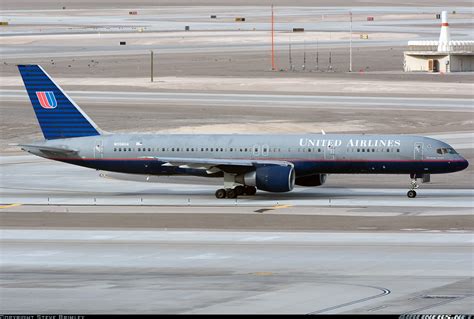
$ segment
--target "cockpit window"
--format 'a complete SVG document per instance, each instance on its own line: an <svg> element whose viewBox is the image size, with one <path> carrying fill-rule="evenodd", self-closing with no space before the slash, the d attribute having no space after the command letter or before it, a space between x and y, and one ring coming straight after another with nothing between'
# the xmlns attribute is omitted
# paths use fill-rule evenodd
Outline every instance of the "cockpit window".
<svg viewBox="0 0 474 319"><path fill-rule="evenodd" d="M454 149L450 148L439 148L435 151L439 154L457 154L457 153Z"/></svg>

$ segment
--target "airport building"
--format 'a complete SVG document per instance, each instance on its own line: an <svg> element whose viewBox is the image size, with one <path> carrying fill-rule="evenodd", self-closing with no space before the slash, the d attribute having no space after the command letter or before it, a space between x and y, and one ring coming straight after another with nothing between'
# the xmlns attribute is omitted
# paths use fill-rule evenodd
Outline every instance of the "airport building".
<svg viewBox="0 0 474 319"><path fill-rule="evenodd" d="M407 72L465 72L474 71L474 41L452 41L450 37L446 11L443 11L441 15L442 21L439 41L408 41L408 50L404 52L404 71Z"/></svg>

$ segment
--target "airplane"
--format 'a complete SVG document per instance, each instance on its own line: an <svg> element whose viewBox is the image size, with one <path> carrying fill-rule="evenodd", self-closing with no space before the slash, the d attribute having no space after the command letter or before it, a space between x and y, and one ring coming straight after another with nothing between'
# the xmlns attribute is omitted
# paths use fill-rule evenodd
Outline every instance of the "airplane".
<svg viewBox="0 0 474 319"><path fill-rule="evenodd" d="M419 187L417 180L429 181L431 174L451 173L463 170L470 164L449 145L441 141L423 136L359 134L292 134L288 135L212 134L168 134L112 133L101 130L67 94L53 80L40 65L17 65L45 140L27 144L19 144L22 150L44 158L104 171L149 175L186 175L223 178L223 188L219 188L215 193L216 198L235 198L242 195L251 196L258 190L277 193L292 191L295 185L310 187L323 185L329 174L408 174L412 180L406 196L413 199L417 194L415 190Z"/></svg>

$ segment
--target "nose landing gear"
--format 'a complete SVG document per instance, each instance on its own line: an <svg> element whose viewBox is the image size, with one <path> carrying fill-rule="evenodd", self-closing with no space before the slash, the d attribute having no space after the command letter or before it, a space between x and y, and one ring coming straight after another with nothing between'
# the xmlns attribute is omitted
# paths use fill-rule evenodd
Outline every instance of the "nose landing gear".
<svg viewBox="0 0 474 319"><path fill-rule="evenodd" d="M417 182L416 176L411 175L411 178L410 189L407 193L407 196L410 198L415 198L417 194L415 190L419 188L419 186Z"/></svg>

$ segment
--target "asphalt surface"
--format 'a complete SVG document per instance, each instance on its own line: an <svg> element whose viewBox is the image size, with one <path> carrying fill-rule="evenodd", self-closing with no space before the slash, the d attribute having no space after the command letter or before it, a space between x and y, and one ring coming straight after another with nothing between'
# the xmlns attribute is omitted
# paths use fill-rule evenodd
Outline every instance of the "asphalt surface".
<svg viewBox="0 0 474 319"><path fill-rule="evenodd" d="M29 230L3 230L1 245L2 271L0 275L2 311L6 313L134 313L139 309L141 313L298 313L304 314L355 313L472 313L472 234L465 234L333 233L180 231Z"/></svg>

